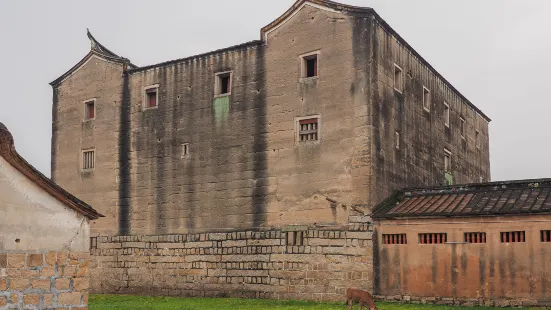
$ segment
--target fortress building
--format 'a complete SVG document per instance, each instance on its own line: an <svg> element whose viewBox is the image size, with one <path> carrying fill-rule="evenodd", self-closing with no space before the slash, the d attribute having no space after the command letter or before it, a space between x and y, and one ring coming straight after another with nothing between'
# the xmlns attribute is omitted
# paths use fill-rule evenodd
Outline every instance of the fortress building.
<svg viewBox="0 0 551 310"><path fill-rule="evenodd" d="M299 0L286 12L261 30L260 39L208 53L141 67L107 49L88 32L92 49L79 63L53 82L52 179L106 216L92 223L92 254L100 258L92 274L92 289L98 292L146 292L204 296L223 292L243 296L313 299L334 299L347 284L370 288L373 283L371 210L398 188L430 186L490 181L488 117L443 77L371 8L354 7L325 0ZM147 261L135 260L143 272L135 273L117 256L147 255ZM323 277L336 280L307 281L306 270L323 270ZM358 262L353 273L326 267ZM163 264L170 261L178 264L178 273ZM289 289L298 285L305 289Z"/></svg>

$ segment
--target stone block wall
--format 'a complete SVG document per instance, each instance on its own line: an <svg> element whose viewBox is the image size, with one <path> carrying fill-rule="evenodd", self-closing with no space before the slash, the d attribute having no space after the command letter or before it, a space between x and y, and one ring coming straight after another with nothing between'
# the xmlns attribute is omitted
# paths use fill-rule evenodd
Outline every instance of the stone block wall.
<svg viewBox="0 0 551 310"><path fill-rule="evenodd" d="M353 223L345 226L322 227L294 226L258 231L240 231L192 234L115 236L94 237L91 241L91 293L147 294L152 295L207 297L233 297L338 301L343 301L347 287L356 287L371 291L373 287L372 242L372 226L368 224Z"/></svg>
<svg viewBox="0 0 551 310"><path fill-rule="evenodd" d="M59 252L27 253L0 253L0 309L47 309L82 310L87 309L89 284L88 269L90 254L61 251Z"/></svg>

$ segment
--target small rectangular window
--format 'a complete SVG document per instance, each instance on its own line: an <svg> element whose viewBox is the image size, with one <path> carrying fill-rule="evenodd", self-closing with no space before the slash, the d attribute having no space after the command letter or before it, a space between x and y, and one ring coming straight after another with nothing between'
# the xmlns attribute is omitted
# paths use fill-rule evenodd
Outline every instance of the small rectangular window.
<svg viewBox="0 0 551 310"><path fill-rule="evenodd" d="M466 135L465 134L466 130L465 126L466 127L465 119L462 117L460 117L460 133L462 138L464 139Z"/></svg>
<svg viewBox="0 0 551 310"><path fill-rule="evenodd" d="M299 134L298 132L300 142L313 141L319 140L318 139L318 129L319 131L318 122L318 118L308 118L310 119L305 119L299 120Z"/></svg>
<svg viewBox="0 0 551 310"><path fill-rule="evenodd" d="M289 246L302 246L304 242L304 232L302 231L292 231L286 233L286 245Z"/></svg>
<svg viewBox="0 0 551 310"><path fill-rule="evenodd" d="M417 236L419 236L419 244L443 244L447 242L447 233L421 233Z"/></svg>
<svg viewBox="0 0 551 310"><path fill-rule="evenodd" d="M383 244L407 244L407 235L405 234L383 234L382 237Z"/></svg>
<svg viewBox="0 0 551 310"><path fill-rule="evenodd" d="M402 70L398 65L394 64L394 89L400 92L400 94L403 90L403 74Z"/></svg>
<svg viewBox="0 0 551 310"><path fill-rule="evenodd" d="M477 149L480 149L480 135L479 131L476 131L475 134L475 145Z"/></svg>
<svg viewBox="0 0 551 310"><path fill-rule="evenodd" d="M300 75L301 78L309 78L318 77L319 57L319 51L315 52L313 52L306 54L300 56L300 63L301 61L300 70L301 70Z"/></svg>
<svg viewBox="0 0 551 310"><path fill-rule="evenodd" d="M189 151L190 153L189 147L189 143L184 143L183 145L182 143L182 148L181 157L183 158L189 156Z"/></svg>
<svg viewBox="0 0 551 310"><path fill-rule="evenodd" d="M156 108L158 105L158 87L156 86L152 86L154 87L149 87L145 89L145 98L144 107L147 108Z"/></svg>
<svg viewBox="0 0 551 310"><path fill-rule="evenodd" d="M82 152L82 169L85 170L89 170L95 168L95 151L93 150L87 150Z"/></svg>
<svg viewBox="0 0 551 310"><path fill-rule="evenodd" d="M399 132L395 132L395 146L396 150L399 150L400 148L400 134Z"/></svg>
<svg viewBox="0 0 551 310"><path fill-rule="evenodd" d="M501 243L510 243L525 242L525 231L513 231L509 232L501 232Z"/></svg>
<svg viewBox="0 0 551 310"><path fill-rule="evenodd" d="M541 230L540 235L541 233L541 242L551 242L551 230Z"/></svg>
<svg viewBox="0 0 551 310"><path fill-rule="evenodd" d="M306 76L307 78L311 77L315 77L318 75L317 72L317 56L313 56L305 59L306 63Z"/></svg>
<svg viewBox="0 0 551 310"><path fill-rule="evenodd" d="M430 97L430 91L425 87L423 87L423 107L426 111L430 111L431 102Z"/></svg>
<svg viewBox="0 0 551 310"><path fill-rule="evenodd" d="M445 102L444 103L444 121L445 127L450 127L450 109L449 105Z"/></svg>
<svg viewBox="0 0 551 310"><path fill-rule="evenodd" d="M230 95L231 93L231 83L232 85L231 79L232 75L231 72L222 72L224 73L220 73L216 74L215 89L215 95L221 96Z"/></svg>
<svg viewBox="0 0 551 310"><path fill-rule="evenodd" d="M450 172L451 170L451 153L449 150L445 149L444 150L444 171L446 172Z"/></svg>
<svg viewBox="0 0 551 310"><path fill-rule="evenodd" d="M95 102L96 101L93 100L85 102L85 118L86 120L90 120L95 118Z"/></svg>
<svg viewBox="0 0 551 310"><path fill-rule="evenodd" d="M464 233L464 242L469 243L486 243L486 233L484 232L466 232L468 233Z"/></svg>

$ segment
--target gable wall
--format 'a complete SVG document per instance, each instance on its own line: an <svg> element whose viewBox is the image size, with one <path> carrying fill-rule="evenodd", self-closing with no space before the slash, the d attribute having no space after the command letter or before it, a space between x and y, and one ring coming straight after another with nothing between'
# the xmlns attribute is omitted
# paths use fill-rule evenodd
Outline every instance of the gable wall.
<svg viewBox="0 0 551 310"><path fill-rule="evenodd" d="M94 232L101 231L116 233L117 229L118 196L118 162L119 148L118 144L119 136L122 83L122 65L117 63L109 62L97 57L93 57L58 86L54 88L52 136L52 179L58 184L93 207L106 217L98 221L92 221ZM82 172L82 149L95 148L96 156L96 168L92 171ZM84 121L84 100L96 99L95 103L96 109L95 120Z"/></svg>
<svg viewBox="0 0 551 310"><path fill-rule="evenodd" d="M89 247L89 226L88 219L69 208L28 179L0 156L0 217L2 221L0 225L0 252L41 251L54 251L64 249L77 252L86 252Z"/></svg>

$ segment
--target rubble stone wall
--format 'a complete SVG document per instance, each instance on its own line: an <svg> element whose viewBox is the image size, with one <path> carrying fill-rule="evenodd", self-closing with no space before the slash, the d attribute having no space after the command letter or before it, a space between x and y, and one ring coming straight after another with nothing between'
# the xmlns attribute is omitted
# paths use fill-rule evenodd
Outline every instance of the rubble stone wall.
<svg viewBox="0 0 551 310"><path fill-rule="evenodd" d="M53 309L82 310L87 309L89 281L88 273L89 253L83 253L60 251L59 252L27 253L0 253L0 309Z"/></svg>

